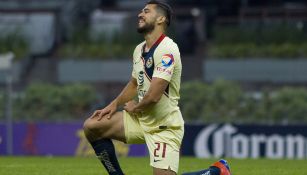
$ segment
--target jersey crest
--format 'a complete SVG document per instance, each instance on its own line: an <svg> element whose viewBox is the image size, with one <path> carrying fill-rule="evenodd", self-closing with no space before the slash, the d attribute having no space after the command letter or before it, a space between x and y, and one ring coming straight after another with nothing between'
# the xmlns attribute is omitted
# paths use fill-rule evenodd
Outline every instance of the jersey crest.
<svg viewBox="0 0 307 175"><path fill-rule="evenodd" d="M146 68L151 68L153 65L153 58L151 57L149 57L146 62Z"/></svg>

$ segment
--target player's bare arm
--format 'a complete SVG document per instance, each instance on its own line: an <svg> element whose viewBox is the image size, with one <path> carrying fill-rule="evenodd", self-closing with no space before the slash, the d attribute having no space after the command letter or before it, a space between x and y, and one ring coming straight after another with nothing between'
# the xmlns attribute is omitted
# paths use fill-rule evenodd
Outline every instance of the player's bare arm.
<svg viewBox="0 0 307 175"><path fill-rule="evenodd" d="M159 78L153 78L150 85L148 92L146 93L144 97L139 103L135 103L134 101L129 101L124 107L125 110L130 113L138 113L143 112L150 108L158 102L165 91L169 83L169 82L163 79Z"/></svg>
<svg viewBox="0 0 307 175"><path fill-rule="evenodd" d="M137 83L136 79L132 77L120 94L107 106L105 108L98 110L95 111L90 118L92 118L92 119L97 117L98 122L99 121L106 115L109 120L116 111L118 107L133 99L136 95L137 91Z"/></svg>

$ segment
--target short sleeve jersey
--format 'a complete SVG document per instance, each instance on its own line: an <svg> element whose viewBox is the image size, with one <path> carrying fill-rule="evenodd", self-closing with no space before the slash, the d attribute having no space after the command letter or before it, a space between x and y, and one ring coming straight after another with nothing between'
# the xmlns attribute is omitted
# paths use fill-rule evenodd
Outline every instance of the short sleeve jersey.
<svg viewBox="0 0 307 175"><path fill-rule="evenodd" d="M165 127L174 128L183 127L183 121L178 105L181 76L182 68L180 53L177 45L172 39L162 34L148 52L144 52L145 46L145 42L143 42L136 47L134 51L133 58L133 68L132 75L137 81L138 100L141 101L147 92L150 86L152 78L160 78L165 80L169 82L169 83L164 93L158 103L155 104L151 109L147 110L139 118L140 123L143 129L148 132L154 131Z"/></svg>

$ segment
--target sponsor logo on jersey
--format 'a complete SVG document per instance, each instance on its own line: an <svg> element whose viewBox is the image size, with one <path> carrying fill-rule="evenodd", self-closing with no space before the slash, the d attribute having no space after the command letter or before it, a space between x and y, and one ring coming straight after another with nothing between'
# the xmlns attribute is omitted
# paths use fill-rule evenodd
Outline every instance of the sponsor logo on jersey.
<svg viewBox="0 0 307 175"><path fill-rule="evenodd" d="M172 54L166 54L162 56L162 64L164 67L168 67L172 65L174 62L174 58Z"/></svg>
<svg viewBox="0 0 307 175"><path fill-rule="evenodd" d="M150 56L146 62L146 67L148 68L152 67L153 63L153 58L151 57Z"/></svg>
<svg viewBox="0 0 307 175"><path fill-rule="evenodd" d="M142 99L145 95L147 92L148 91L138 88L138 95L139 99Z"/></svg>
<svg viewBox="0 0 307 175"><path fill-rule="evenodd" d="M155 69L159 72L165 72L169 75L172 75L172 71L167 69L168 68L162 67L158 67Z"/></svg>

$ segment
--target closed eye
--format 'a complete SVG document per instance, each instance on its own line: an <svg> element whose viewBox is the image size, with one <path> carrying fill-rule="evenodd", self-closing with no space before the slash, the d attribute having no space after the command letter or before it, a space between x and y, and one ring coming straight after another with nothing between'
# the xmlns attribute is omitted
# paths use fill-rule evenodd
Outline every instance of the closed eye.
<svg viewBox="0 0 307 175"><path fill-rule="evenodd" d="M147 13L151 11L147 8L144 8L141 12Z"/></svg>

